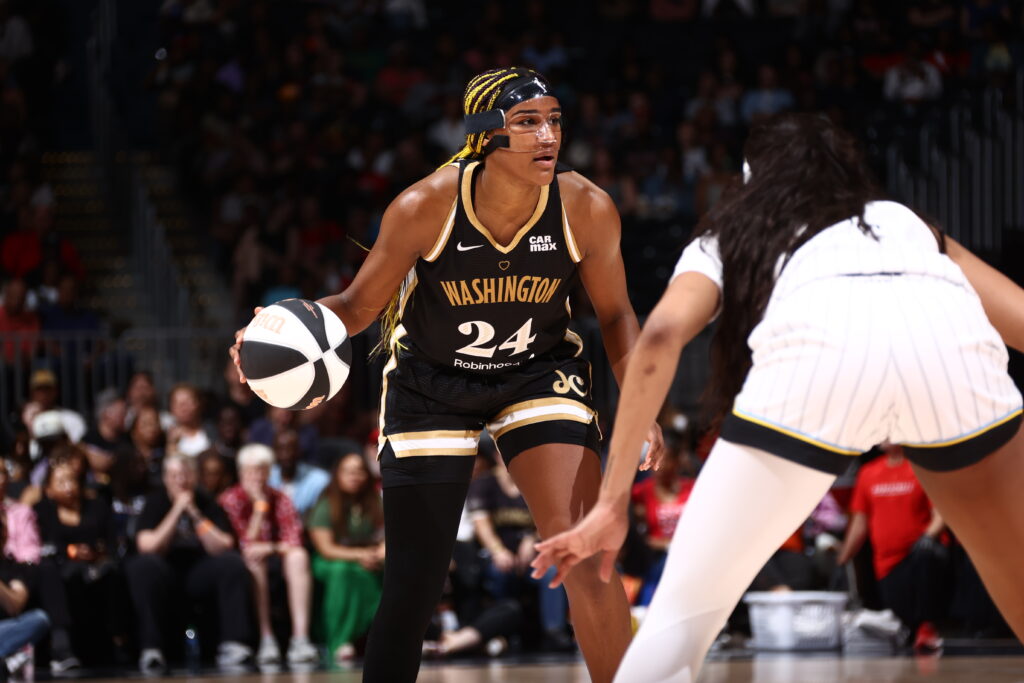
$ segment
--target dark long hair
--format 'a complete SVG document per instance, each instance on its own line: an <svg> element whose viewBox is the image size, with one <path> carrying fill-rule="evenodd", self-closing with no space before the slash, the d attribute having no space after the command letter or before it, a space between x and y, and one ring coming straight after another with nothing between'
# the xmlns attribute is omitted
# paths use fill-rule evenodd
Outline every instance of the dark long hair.
<svg viewBox="0 0 1024 683"><path fill-rule="evenodd" d="M361 454L350 451L338 458L331 471L331 478L322 495L327 499L329 507L332 526L335 534L345 537L348 533L348 516L357 507L362 514L372 520L375 530L383 527L383 512L381 500L376 488L376 482ZM357 457L367 479L357 493L351 494L344 492L338 484L338 474L343 463L351 456Z"/></svg>
<svg viewBox="0 0 1024 683"><path fill-rule="evenodd" d="M856 216L864 233L873 234L863 218L866 203L884 198L884 194L873 178L853 137L821 116L808 114L783 114L753 125L743 151L752 173L746 184L738 177L699 222L695 235L717 237L723 266L722 308L711 350L712 375L703 400L713 426L717 426L731 408L752 363L748 337L763 315L776 281L776 265L781 259L784 265L798 248L832 224Z"/></svg>

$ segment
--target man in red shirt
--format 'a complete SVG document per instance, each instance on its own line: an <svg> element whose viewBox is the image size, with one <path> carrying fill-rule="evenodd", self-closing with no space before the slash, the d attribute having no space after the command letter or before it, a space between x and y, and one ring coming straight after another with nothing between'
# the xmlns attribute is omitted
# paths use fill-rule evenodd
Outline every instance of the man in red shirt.
<svg viewBox="0 0 1024 683"><path fill-rule="evenodd" d="M949 554L944 544L944 522L927 497L899 446L884 446L884 455L863 466L858 473L851 505L852 519L837 563L844 564L858 552L867 538L871 541L874 568L883 602L916 634L914 648L920 651L939 649L941 642L933 623L943 612Z"/></svg>
<svg viewBox="0 0 1024 683"><path fill-rule="evenodd" d="M316 663L319 653L309 640L309 620L312 580L308 554L303 545L301 519L287 495L267 485L274 456L270 448L262 444L248 444L239 450L237 458L239 483L225 491L219 499L239 540L244 560L253 578L261 640L256 660L261 666L280 662L280 651L274 637L270 615L268 564L279 561L287 587L292 636L287 655L289 664Z"/></svg>

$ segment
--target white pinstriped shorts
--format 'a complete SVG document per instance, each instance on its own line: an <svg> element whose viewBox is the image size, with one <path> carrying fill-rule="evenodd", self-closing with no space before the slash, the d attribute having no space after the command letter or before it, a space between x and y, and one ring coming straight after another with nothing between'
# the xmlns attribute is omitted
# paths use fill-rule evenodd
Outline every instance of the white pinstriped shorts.
<svg viewBox="0 0 1024 683"><path fill-rule="evenodd" d="M754 363L721 431L724 439L757 447L823 471L842 473L853 457L883 442L903 445L907 457L920 466L941 472L971 465L1005 444L1020 428L1022 396L1007 372L1008 354L1003 341L987 319L978 297L968 283L908 274L838 276L812 282L779 299L772 298L763 319L749 337Z"/></svg>

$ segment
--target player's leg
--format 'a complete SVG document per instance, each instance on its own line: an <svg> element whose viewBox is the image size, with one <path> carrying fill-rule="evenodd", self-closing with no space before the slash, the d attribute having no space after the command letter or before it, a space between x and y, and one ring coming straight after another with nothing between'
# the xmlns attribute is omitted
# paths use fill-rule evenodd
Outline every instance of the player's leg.
<svg viewBox="0 0 1024 683"><path fill-rule="evenodd" d="M912 467L926 492L966 549L990 594L1018 638L1024 641L1024 590L1020 578L1020 569L1024 564L1024 507L1021 503L1021 493L1024 489L1024 426L1010 441L981 461L958 470L945 472L931 471L917 464Z"/></svg>
<svg viewBox="0 0 1024 683"><path fill-rule="evenodd" d="M756 573L794 530L800 526L828 490L836 476L775 456L765 451L719 439L700 474L675 531L662 577L642 624L626 654L615 680L625 683L634 681L691 683L695 679L707 651Z"/></svg>
<svg viewBox="0 0 1024 683"><path fill-rule="evenodd" d="M468 477L466 483L417 484L384 488L383 498L386 542L386 556L380 605L370 630L364 662L363 680L368 682L403 683L415 681L419 669L424 635L441 594L451 559L459 522L468 488Z"/></svg>
<svg viewBox="0 0 1024 683"><path fill-rule="evenodd" d="M582 445L546 444L525 450L510 461L509 470L523 494L542 538L549 537L569 528L589 510L596 501L601 479L600 461L594 451ZM629 642L631 635L629 608L624 590L618 576L608 583L603 582L598 575L599 563L593 558L576 567L564 581L576 636L587 663L591 677L595 682L610 681Z"/></svg>

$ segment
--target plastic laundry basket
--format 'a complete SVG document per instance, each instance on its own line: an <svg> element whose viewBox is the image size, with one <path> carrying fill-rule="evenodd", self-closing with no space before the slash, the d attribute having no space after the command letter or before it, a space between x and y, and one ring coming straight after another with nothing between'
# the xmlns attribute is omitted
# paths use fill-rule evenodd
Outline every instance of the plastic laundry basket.
<svg viewBox="0 0 1024 683"><path fill-rule="evenodd" d="M847 593L839 592L794 591L790 592L749 592L743 598L748 605L753 639L750 644L753 649L770 650L821 650L838 649L841 645L841 615L847 600Z"/></svg>

